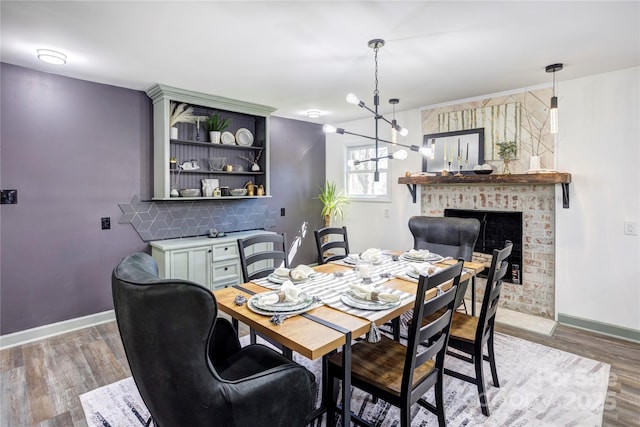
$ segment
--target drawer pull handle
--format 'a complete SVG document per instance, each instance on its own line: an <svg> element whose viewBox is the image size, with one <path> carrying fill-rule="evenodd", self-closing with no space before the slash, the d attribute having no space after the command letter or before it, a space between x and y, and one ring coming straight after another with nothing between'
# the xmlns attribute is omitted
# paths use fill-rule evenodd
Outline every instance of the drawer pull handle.
<svg viewBox="0 0 640 427"><path fill-rule="evenodd" d="M228 247L225 247L224 250L227 251L228 249Z"/></svg>

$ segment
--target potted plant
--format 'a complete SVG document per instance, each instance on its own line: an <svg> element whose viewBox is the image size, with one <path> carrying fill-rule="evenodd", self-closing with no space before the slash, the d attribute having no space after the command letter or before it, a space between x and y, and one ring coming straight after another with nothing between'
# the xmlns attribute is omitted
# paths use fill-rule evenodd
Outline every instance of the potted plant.
<svg viewBox="0 0 640 427"><path fill-rule="evenodd" d="M496 144L498 147L498 156L502 159L504 163L503 170L503 174L511 174L509 167L509 161L516 155L517 149L517 145L516 141L507 141L505 142Z"/></svg>
<svg viewBox="0 0 640 427"><path fill-rule="evenodd" d="M211 116L207 119L207 123L210 135L210 139L212 143L220 143L220 139L221 133L225 131L229 126L231 119L229 118L222 119L217 112Z"/></svg>
<svg viewBox="0 0 640 427"><path fill-rule="evenodd" d="M322 215L324 219L325 227L329 227L331 223L331 218L343 217L343 209L345 205L349 204L349 199L341 193L343 191L337 191L335 183L326 181L324 188L321 188L321 192L317 197L323 204Z"/></svg>

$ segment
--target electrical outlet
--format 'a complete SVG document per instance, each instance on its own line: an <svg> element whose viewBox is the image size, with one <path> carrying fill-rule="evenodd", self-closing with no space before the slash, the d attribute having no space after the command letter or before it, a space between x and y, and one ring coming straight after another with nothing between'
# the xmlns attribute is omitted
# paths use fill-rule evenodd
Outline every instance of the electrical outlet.
<svg viewBox="0 0 640 427"><path fill-rule="evenodd" d="M101 226L102 230L107 230L111 228L110 225L110 217L105 217L101 218Z"/></svg>
<svg viewBox="0 0 640 427"><path fill-rule="evenodd" d="M383 212L384 218L390 218L390 210L389 208L385 208Z"/></svg>
<svg viewBox="0 0 640 427"><path fill-rule="evenodd" d="M280 216L283 216L284 218L285 214L285 209L284 207L280 209Z"/></svg>
<svg viewBox="0 0 640 427"><path fill-rule="evenodd" d="M13 189L11 190L0 190L0 204L17 204L17 190Z"/></svg>
<svg viewBox="0 0 640 427"><path fill-rule="evenodd" d="M634 221L625 221L624 224L624 234L627 235L638 235L638 222Z"/></svg>

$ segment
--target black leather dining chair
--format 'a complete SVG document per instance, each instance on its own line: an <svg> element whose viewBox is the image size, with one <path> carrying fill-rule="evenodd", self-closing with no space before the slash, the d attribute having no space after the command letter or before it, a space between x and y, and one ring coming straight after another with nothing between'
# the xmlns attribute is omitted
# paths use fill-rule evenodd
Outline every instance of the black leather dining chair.
<svg viewBox="0 0 640 427"><path fill-rule="evenodd" d="M227 320L219 317L216 300L211 291L193 282L175 279L164 280L158 279L158 266L149 254L137 253L126 257L112 271L112 291L117 324L134 381L149 412L155 426L225 427L284 426L304 426L309 420L315 399L315 378L309 371L266 346L252 344L241 349L235 330Z"/></svg>
<svg viewBox="0 0 640 427"><path fill-rule="evenodd" d="M425 249L443 256L468 261L472 260L473 251L480 231L480 221L474 218L440 217L414 216L409 219L408 226L414 238L414 250ZM463 305L466 313L466 304L464 300L469 281L461 282L456 303L456 307ZM473 314L476 308L472 307ZM471 280L475 281L475 275Z"/></svg>
<svg viewBox="0 0 640 427"><path fill-rule="evenodd" d="M314 231L315 238L318 255L318 265L325 264L332 261L345 258L349 253L349 246L347 233L347 229L344 227L327 227Z"/></svg>

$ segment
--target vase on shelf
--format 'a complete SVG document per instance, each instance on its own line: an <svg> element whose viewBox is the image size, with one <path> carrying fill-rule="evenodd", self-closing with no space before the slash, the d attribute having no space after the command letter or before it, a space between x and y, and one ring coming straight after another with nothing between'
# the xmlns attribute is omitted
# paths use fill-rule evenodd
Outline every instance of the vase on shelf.
<svg viewBox="0 0 640 427"><path fill-rule="evenodd" d="M536 171L540 170L540 156L531 156L530 158L529 171Z"/></svg>
<svg viewBox="0 0 640 427"><path fill-rule="evenodd" d="M210 131L209 134L211 143L215 143L218 144L220 143L221 133L222 132L216 131Z"/></svg>
<svg viewBox="0 0 640 427"><path fill-rule="evenodd" d="M503 159L503 167L502 174L506 175L510 175L511 173L509 166L510 159Z"/></svg>
<svg viewBox="0 0 640 427"><path fill-rule="evenodd" d="M254 172L258 172L260 171L260 167L257 163L253 163L251 167L251 170Z"/></svg>

